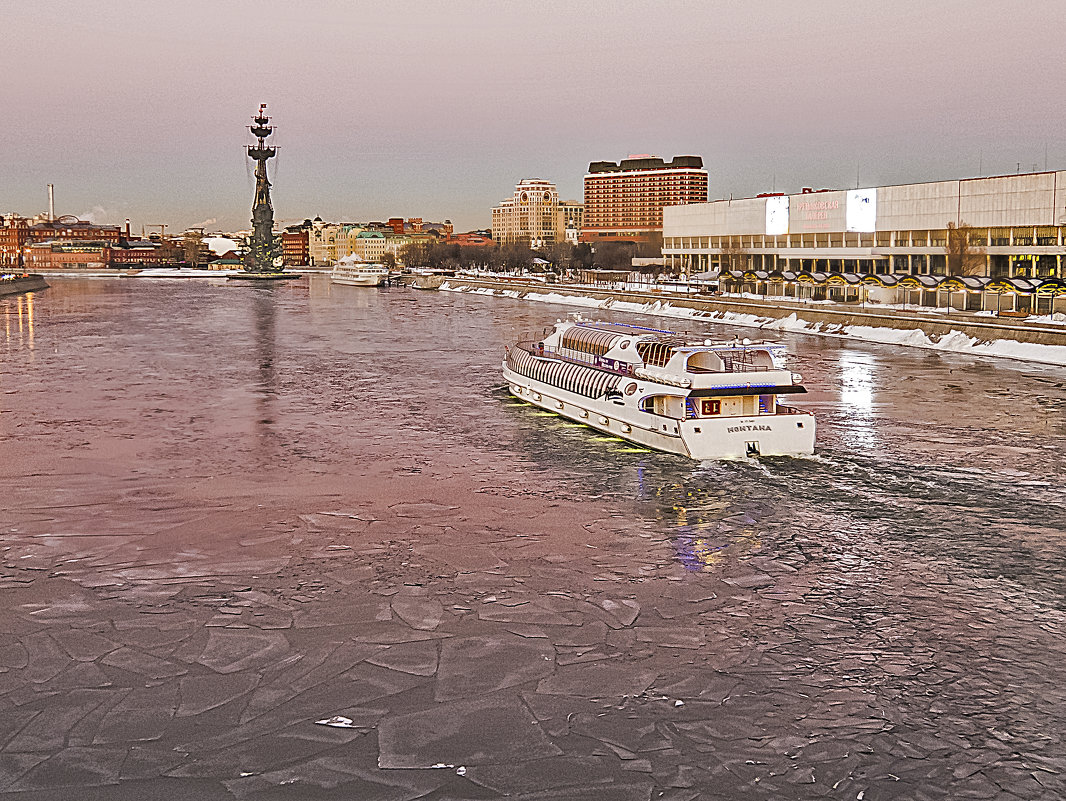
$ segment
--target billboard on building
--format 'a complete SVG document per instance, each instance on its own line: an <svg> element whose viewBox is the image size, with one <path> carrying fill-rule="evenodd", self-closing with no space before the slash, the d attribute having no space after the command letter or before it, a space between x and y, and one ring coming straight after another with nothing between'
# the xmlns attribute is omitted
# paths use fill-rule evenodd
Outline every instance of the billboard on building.
<svg viewBox="0 0 1066 801"><path fill-rule="evenodd" d="M851 232L874 232L876 228L876 188L848 190L846 202L846 231Z"/></svg>
<svg viewBox="0 0 1066 801"><path fill-rule="evenodd" d="M784 235L789 232L789 196L773 196L766 198L765 221L765 234L769 236Z"/></svg>

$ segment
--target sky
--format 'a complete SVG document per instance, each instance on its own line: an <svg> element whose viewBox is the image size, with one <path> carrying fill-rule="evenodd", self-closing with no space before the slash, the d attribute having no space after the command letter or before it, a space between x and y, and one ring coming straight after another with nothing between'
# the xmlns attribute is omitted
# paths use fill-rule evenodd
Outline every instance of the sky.
<svg viewBox="0 0 1066 801"><path fill-rule="evenodd" d="M1062 30L1066 29L1066 1L1032 0L1024 4L975 0L746 0L697 2L409 0L405 4L356 0L122 0L23 2L0 0L0 61L5 107L0 115L0 213L36 214L47 210L47 183L55 184L56 211L106 224L166 225L169 233L200 225L212 230L248 229L254 182L244 146L254 140L247 128L260 103L267 103L280 155L271 162L275 219L283 225L320 215L326 221L370 221L396 216L453 221L458 231L489 227L492 209L525 177L553 180L563 199L580 199L588 163L640 154L703 156L711 199L803 188L846 188L1066 168L1066 71L1062 67Z"/></svg>

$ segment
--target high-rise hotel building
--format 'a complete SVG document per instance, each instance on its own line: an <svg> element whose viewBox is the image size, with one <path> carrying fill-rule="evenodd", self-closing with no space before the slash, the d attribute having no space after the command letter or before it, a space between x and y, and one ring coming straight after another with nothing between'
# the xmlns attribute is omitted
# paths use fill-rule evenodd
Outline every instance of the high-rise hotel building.
<svg viewBox="0 0 1066 801"><path fill-rule="evenodd" d="M626 158L619 163L605 161L592 162L584 179L584 222L580 241L593 244L615 242L645 242L662 232L663 220L662 209L667 206L706 202L708 197L708 176L700 156L678 156L668 163L657 157L643 155Z"/></svg>

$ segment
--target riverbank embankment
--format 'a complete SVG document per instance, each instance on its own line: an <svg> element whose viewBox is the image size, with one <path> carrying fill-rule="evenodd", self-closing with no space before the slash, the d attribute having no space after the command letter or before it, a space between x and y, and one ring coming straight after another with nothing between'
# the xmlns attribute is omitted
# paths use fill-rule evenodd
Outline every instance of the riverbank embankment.
<svg viewBox="0 0 1066 801"><path fill-rule="evenodd" d="M0 296L14 295L19 294L47 289L49 285L41 275L30 274L11 278L7 278L0 280Z"/></svg>
<svg viewBox="0 0 1066 801"><path fill-rule="evenodd" d="M999 356L1066 366L1066 324L1012 319L954 311L913 311L897 309L877 309L840 304L810 304L779 298L755 299L683 294L674 292L623 290L464 277L448 279L440 289L592 308L712 322L778 331L788 331L991 356Z"/></svg>

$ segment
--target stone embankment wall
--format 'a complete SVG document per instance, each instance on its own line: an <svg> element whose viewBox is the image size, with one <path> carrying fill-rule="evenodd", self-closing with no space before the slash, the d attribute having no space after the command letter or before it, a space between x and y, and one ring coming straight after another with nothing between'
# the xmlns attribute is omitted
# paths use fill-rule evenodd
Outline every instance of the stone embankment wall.
<svg viewBox="0 0 1066 801"><path fill-rule="evenodd" d="M39 291L48 288L48 285L42 276L38 275L28 275L28 276L4 280L0 280L0 296L17 294L34 291Z"/></svg>
<svg viewBox="0 0 1066 801"><path fill-rule="evenodd" d="M772 298L762 301L676 294L665 292L644 292L571 287L565 285L516 282L501 280L448 278L449 287L458 290L492 290L534 300L530 295L560 295L643 304L659 302L678 308L690 308L706 313L709 320L730 313L769 322L795 315L797 319L810 325L809 333L834 333L842 328L859 327L922 331L934 341L955 331L980 341L1008 340L1023 343L1059 346L1066 346L1066 328L963 313L911 313L903 310L877 311L869 308L811 305L786 299ZM761 327L758 321L752 321L752 326ZM744 324L734 319L733 324Z"/></svg>

